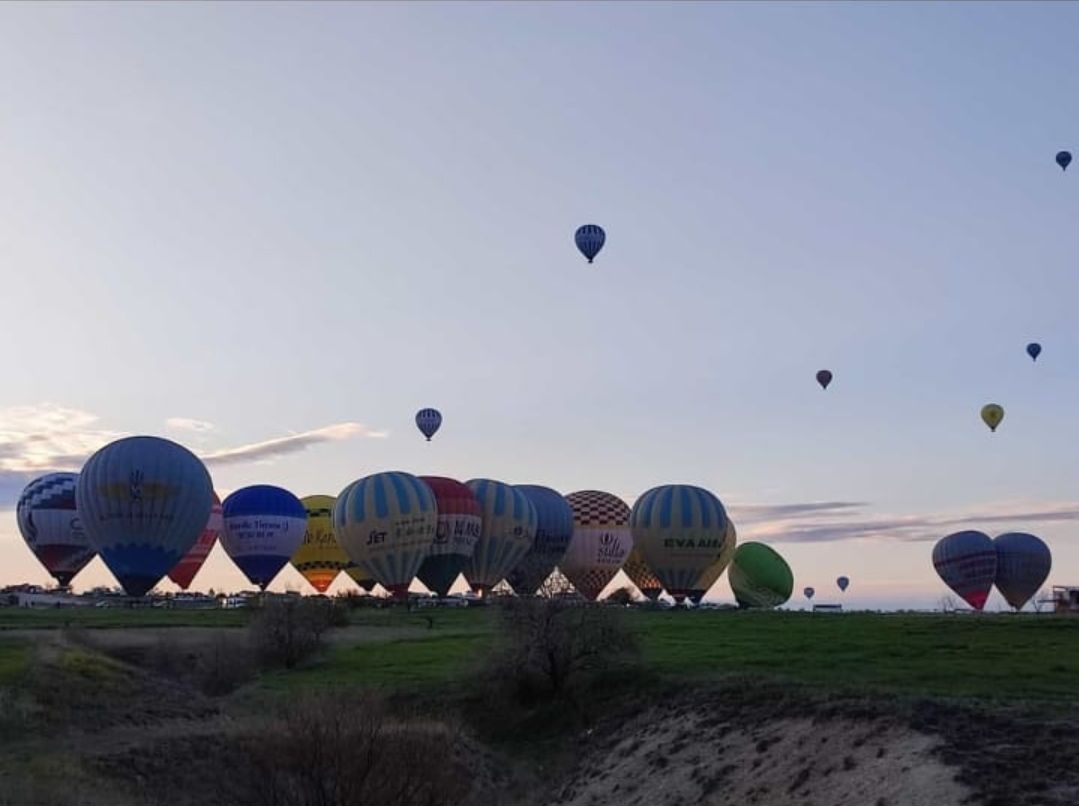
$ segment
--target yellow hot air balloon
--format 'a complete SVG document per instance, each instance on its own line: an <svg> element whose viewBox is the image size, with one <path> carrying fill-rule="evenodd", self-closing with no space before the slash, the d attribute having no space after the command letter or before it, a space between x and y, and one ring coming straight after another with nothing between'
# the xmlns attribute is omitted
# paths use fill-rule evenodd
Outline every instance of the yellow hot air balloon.
<svg viewBox="0 0 1079 806"><path fill-rule="evenodd" d="M333 527L332 515L335 497L323 495L313 495L300 499L308 515L306 532L302 543L289 561L320 594L327 590L339 573L349 565L348 557L337 541Z"/></svg>
<svg viewBox="0 0 1079 806"><path fill-rule="evenodd" d="M994 432L1000 424L1004 417L1004 410L1000 405L993 403L984 405L981 411L981 417L987 426Z"/></svg>
<svg viewBox="0 0 1079 806"><path fill-rule="evenodd" d="M694 588L689 595L690 600L695 604L699 603L728 567L734 555L737 545L737 533L734 524L728 517L724 544L716 561L705 570L695 584Z"/></svg>

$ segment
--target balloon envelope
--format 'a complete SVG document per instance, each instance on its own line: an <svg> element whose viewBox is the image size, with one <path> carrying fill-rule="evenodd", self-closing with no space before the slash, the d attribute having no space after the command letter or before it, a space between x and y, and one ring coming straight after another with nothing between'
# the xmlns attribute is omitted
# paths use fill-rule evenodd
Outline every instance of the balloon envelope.
<svg viewBox="0 0 1079 806"><path fill-rule="evenodd" d="M735 552L728 574L730 585L739 605L745 608L772 608L787 602L793 590L793 575L788 564L776 551L761 543L750 542L739 546Z"/></svg>
<svg viewBox="0 0 1079 806"><path fill-rule="evenodd" d="M326 495L311 495L301 499L307 518L302 542L290 558L291 565L320 593L325 593L341 571L349 565L349 558L337 541L333 528L332 513L336 498Z"/></svg>
<svg viewBox="0 0 1079 806"><path fill-rule="evenodd" d="M78 473L51 473L31 481L22 492L16 506L17 523L24 540L36 557L61 586L68 586L72 579L94 556L95 552L82 527L76 507L76 489Z"/></svg>
<svg viewBox="0 0 1079 806"><path fill-rule="evenodd" d="M168 573L168 578L183 590L187 590L197 573L201 568L217 540L220 534L222 526L222 507L219 497L214 492L211 513L205 527L193 546Z"/></svg>
<svg viewBox="0 0 1079 806"><path fill-rule="evenodd" d="M360 588L369 594L378 583L373 579L366 575L368 573L350 561L350 565L345 568L345 572Z"/></svg>
<svg viewBox="0 0 1079 806"><path fill-rule="evenodd" d="M337 538L351 560L369 576L399 598L407 596L408 586L431 549L438 525L438 514L435 496L430 487L414 475L397 470L375 474L359 479L345 488L337 499L334 510L334 525Z"/></svg>
<svg viewBox="0 0 1079 806"><path fill-rule="evenodd" d="M578 228L575 233L575 242L578 249L587 259L590 265L605 243L605 232L599 225L587 224Z"/></svg>
<svg viewBox="0 0 1079 806"><path fill-rule="evenodd" d="M994 432L1003 420L1004 416L1004 409L997 404L986 404L981 411L981 416L986 425Z"/></svg>
<svg viewBox="0 0 1079 806"><path fill-rule="evenodd" d="M622 569L633 583L648 600L655 602L663 592L663 586L643 557L639 548L635 546L627 557Z"/></svg>
<svg viewBox="0 0 1079 806"><path fill-rule="evenodd" d="M1071 153L1065 150L1057 152L1055 159L1057 164L1060 166L1062 170L1066 170L1072 159Z"/></svg>
<svg viewBox="0 0 1079 806"><path fill-rule="evenodd" d="M621 499L608 492L583 490L565 496L573 514L573 535L558 568L583 596L590 601L595 601L624 564L633 547L633 540L629 526L630 508Z"/></svg>
<svg viewBox="0 0 1079 806"><path fill-rule="evenodd" d="M521 490L498 481L487 479L473 479L465 482L479 501L482 512L482 522L480 538L464 573L469 583L475 591L482 593L492 588L511 573L533 545L537 524L536 509Z"/></svg>
<svg viewBox="0 0 1079 806"><path fill-rule="evenodd" d="M831 382L833 377L832 373L828 370L821 370L816 373L816 379L823 389L826 389Z"/></svg>
<svg viewBox="0 0 1079 806"><path fill-rule="evenodd" d="M851 582L847 576L841 576L837 578L836 582L841 592L845 592Z"/></svg>
<svg viewBox="0 0 1079 806"><path fill-rule="evenodd" d="M728 544L727 516L721 501L709 491L695 486L678 484L656 487L642 494L635 503L630 518L634 542L669 594L679 602L696 589L702 574L720 558Z"/></svg>
<svg viewBox="0 0 1079 806"><path fill-rule="evenodd" d="M992 540L984 533L972 530L965 530L948 535L937 542L932 553L933 564L938 574L949 587L972 607L978 610L983 608L995 579L997 562L996 550Z"/></svg>
<svg viewBox="0 0 1079 806"><path fill-rule="evenodd" d="M572 509L564 497L555 490L540 485L517 485L516 489L520 490L532 504L535 509L537 518L536 534L531 548L507 577L507 581L519 595L533 595L547 579L564 556L573 534L574 523Z"/></svg>
<svg viewBox="0 0 1079 806"><path fill-rule="evenodd" d="M479 503L472 491L464 484L454 479L432 476L419 477L433 492L437 509L437 522L436 533L427 555L423 560L416 574L424 585L444 598L471 558L479 539L482 525L482 515Z"/></svg>
<svg viewBox="0 0 1079 806"><path fill-rule="evenodd" d="M233 492L223 502L221 543L226 552L251 583L264 590L295 553L305 537L307 516L305 507L297 497L287 490L271 485L253 485Z"/></svg>
<svg viewBox="0 0 1079 806"><path fill-rule="evenodd" d="M993 541L996 551L996 561L995 584L1008 603L1017 610L1023 607L1045 582L1051 569L1052 561L1050 549L1040 538L1028 533L1015 532L999 535Z"/></svg>
<svg viewBox="0 0 1079 806"><path fill-rule="evenodd" d="M806 599L811 600L815 594L815 589L812 587L806 587L803 592Z"/></svg>
<svg viewBox="0 0 1079 806"><path fill-rule="evenodd" d="M210 476L202 462L184 447L165 439L146 436L136 436L119 440L103 447L88 459L79 476L76 488L77 509L83 528L105 563L129 595L143 596L189 551L205 528L211 512L213 492Z"/></svg>
<svg viewBox="0 0 1079 806"><path fill-rule="evenodd" d="M724 546L719 556L702 574L688 596L693 604L698 605L711 588L719 579L730 564L737 546L737 533L732 520L728 517Z"/></svg>
<svg viewBox="0 0 1079 806"><path fill-rule="evenodd" d="M418 428L429 442L432 436L438 431L442 422L442 415L438 410L431 408L424 408L417 412L415 419Z"/></svg>
<svg viewBox="0 0 1079 806"><path fill-rule="evenodd" d="M1031 357L1032 361L1036 361L1042 350L1041 344L1032 342L1026 346L1026 352Z"/></svg>

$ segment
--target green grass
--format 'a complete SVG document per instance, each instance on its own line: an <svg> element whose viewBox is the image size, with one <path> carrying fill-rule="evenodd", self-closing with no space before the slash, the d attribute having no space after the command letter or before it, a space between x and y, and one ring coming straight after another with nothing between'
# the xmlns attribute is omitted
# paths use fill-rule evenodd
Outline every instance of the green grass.
<svg viewBox="0 0 1079 806"><path fill-rule="evenodd" d="M0 631L15 629L58 629L68 627L102 628L177 627L228 627L245 625L249 618L249 612L239 609L231 610L179 610L146 608L136 609L83 607L79 608L0 608Z"/></svg>
<svg viewBox="0 0 1079 806"><path fill-rule="evenodd" d="M0 641L0 686L12 685L18 682L25 674L29 668L32 657L32 648L28 642L18 641Z"/></svg>

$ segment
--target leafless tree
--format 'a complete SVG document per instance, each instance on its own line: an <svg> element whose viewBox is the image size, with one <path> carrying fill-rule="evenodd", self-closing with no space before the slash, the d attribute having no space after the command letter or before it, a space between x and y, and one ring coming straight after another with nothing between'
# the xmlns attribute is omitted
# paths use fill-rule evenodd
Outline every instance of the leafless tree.
<svg viewBox="0 0 1079 806"><path fill-rule="evenodd" d="M324 634L344 613L330 601L308 597L267 598L260 606L250 625L250 632L254 648L264 662L278 663L292 669L298 663L321 648Z"/></svg>

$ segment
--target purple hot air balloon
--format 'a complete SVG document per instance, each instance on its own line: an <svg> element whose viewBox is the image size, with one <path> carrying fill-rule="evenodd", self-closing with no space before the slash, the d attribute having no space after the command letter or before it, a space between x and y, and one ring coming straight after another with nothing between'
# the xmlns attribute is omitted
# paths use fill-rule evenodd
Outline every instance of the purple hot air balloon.
<svg viewBox="0 0 1079 806"><path fill-rule="evenodd" d="M827 389L833 378L833 374L828 370L824 369L817 372L816 375L816 379L823 389Z"/></svg>
<svg viewBox="0 0 1079 806"><path fill-rule="evenodd" d="M806 599L811 600L815 594L815 589L812 587L805 587L803 592Z"/></svg>
<svg viewBox="0 0 1079 806"><path fill-rule="evenodd" d="M847 576L841 576L837 578L836 582L841 592L845 592L851 582Z"/></svg>
<svg viewBox="0 0 1079 806"><path fill-rule="evenodd" d="M1021 609L1038 590L1048 577L1052 565L1051 553L1048 547L1040 538L1028 533L1013 532L999 535L993 541L997 555L995 582L997 588L1011 606L1017 610Z"/></svg>
<svg viewBox="0 0 1079 806"><path fill-rule="evenodd" d="M979 531L969 530L950 534L938 541L933 550L932 558L935 569L945 583L972 607L978 610L983 609L996 576L997 564L997 550L989 536Z"/></svg>

